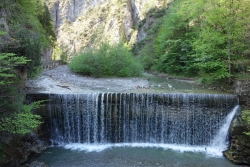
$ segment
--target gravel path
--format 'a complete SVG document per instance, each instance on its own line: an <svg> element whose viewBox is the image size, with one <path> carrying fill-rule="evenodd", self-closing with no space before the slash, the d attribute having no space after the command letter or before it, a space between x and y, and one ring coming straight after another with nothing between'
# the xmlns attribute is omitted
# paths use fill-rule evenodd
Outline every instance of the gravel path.
<svg viewBox="0 0 250 167"><path fill-rule="evenodd" d="M26 85L26 92L53 93L82 93L103 92L134 92L137 90L145 89L149 88L149 84L147 79L139 78L97 78L87 77L74 73L65 65L61 65L51 70L46 70L41 73L36 79L27 80Z"/></svg>

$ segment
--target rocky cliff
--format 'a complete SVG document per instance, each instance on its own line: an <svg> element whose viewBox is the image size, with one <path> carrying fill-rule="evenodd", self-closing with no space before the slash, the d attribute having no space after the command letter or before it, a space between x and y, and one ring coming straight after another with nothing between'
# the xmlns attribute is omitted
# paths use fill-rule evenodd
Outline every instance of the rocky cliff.
<svg viewBox="0 0 250 167"><path fill-rule="evenodd" d="M145 18L148 11L154 8L166 8L171 1L172 0L60 0L47 0L54 24L55 31L57 35L57 42L61 49L70 53L75 53L87 47L90 47L101 41L105 41L111 43L115 43L120 41L131 45L138 41L146 37L143 31L138 32L136 28L139 22Z"/></svg>

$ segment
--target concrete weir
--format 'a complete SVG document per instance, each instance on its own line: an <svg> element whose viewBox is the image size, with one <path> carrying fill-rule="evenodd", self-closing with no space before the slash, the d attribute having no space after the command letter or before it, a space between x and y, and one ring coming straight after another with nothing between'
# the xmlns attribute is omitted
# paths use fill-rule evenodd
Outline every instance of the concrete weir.
<svg viewBox="0 0 250 167"><path fill-rule="evenodd" d="M27 98L31 101L42 100L48 100L42 109L36 111L36 113L41 115L44 119L44 124L42 129L46 130L48 139L54 144L79 143L153 143L178 144L182 144L196 146L208 146L213 143L214 138L224 123L227 116L238 104L238 100L237 96L231 95L197 94L160 93L158 94L140 93L91 93L87 94L27 94Z"/></svg>

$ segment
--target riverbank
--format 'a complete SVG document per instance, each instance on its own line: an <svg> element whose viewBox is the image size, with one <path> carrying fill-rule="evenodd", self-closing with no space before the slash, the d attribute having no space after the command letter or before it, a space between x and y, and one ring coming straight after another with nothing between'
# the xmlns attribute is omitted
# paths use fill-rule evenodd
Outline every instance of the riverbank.
<svg viewBox="0 0 250 167"><path fill-rule="evenodd" d="M51 70L44 70L36 79L27 80L26 85L26 91L29 92L52 93L81 93L104 92L121 92L132 91L136 89L145 89L149 87L149 83L147 79L141 78L96 78L84 76L77 74L73 72L65 65L61 65Z"/></svg>
<svg viewBox="0 0 250 167"><path fill-rule="evenodd" d="M191 93L214 94L222 94L228 92L218 90L208 89L195 83L195 79L185 78L177 78L169 77L164 74L156 73L148 74L150 73L144 73L142 77L124 78L108 77L110 78L95 78L81 75L73 72L65 65L61 65L51 70L44 70L37 78L28 80L27 79L25 91L29 93L57 93L61 94L64 93L68 94L81 93L111 92L117 92L140 93L179 93Z"/></svg>

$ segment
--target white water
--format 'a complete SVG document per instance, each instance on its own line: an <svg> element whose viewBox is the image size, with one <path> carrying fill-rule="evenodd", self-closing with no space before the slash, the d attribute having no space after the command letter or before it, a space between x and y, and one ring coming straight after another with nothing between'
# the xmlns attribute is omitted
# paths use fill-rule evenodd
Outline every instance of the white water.
<svg viewBox="0 0 250 167"><path fill-rule="evenodd" d="M235 114L238 111L239 107L238 104L228 115L225 119L223 124L214 138L212 142L209 146L194 146L178 144L167 144L147 143L126 143L106 144L91 144L73 143L67 144L63 146L64 148L74 150L90 152L94 152L92 151L98 152L102 151L106 149L111 149L114 147L131 147L138 148L136 147L143 148L161 148L167 150L173 150L179 152L189 152L200 153L205 154L210 157L217 157L219 158L223 156L222 151L223 151L227 148L227 144L228 144L226 140L229 127L232 120Z"/></svg>
<svg viewBox="0 0 250 167"><path fill-rule="evenodd" d="M212 148L218 150L222 155L222 151L226 150L228 143L228 141L226 140L229 128L232 120L235 114L239 109L239 105L237 105L228 115L225 119L224 122L223 126L221 127L219 131L216 135L212 141L211 145L209 146Z"/></svg>
<svg viewBox="0 0 250 167"><path fill-rule="evenodd" d="M58 144L81 143L97 143L101 144L110 143L148 143L177 144L202 146L211 144L214 137L217 133L222 125L224 120L230 112L235 103L236 98L234 96L222 95L206 95L184 94L120 94L120 95L108 93L109 94L73 95L58 95L52 99L54 107L51 107L51 120L53 120L51 131L53 136L51 140ZM112 95L116 98L112 102ZM55 131L56 128L60 131Z"/></svg>

